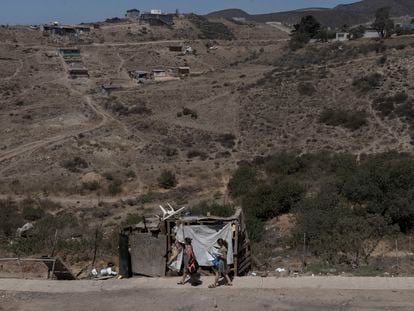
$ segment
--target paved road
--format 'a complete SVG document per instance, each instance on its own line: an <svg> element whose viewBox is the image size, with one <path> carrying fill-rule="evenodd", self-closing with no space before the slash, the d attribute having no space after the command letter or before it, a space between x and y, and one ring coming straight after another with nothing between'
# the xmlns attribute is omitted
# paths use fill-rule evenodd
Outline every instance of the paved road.
<svg viewBox="0 0 414 311"><path fill-rule="evenodd" d="M387 310L410 311L414 310L414 278L357 278L325 277L301 278L292 279L262 278L239 278L235 280L234 287L206 288L212 278L203 278L203 283L200 287L176 286L177 279L143 279L96 281L76 281L68 282L0 279L0 311L28 310L33 311L53 310L58 311L84 310L91 311L105 311L124 310L155 311L159 310L178 311L196 311L219 310L232 311L286 310L330 311L334 310L349 311L370 311Z"/></svg>
<svg viewBox="0 0 414 311"><path fill-rule="evenodd" d="M266 278L256 277L244 277L234 279L234 286L228 290L247 289L297 289L346 290L410 290L414 291L414 278L402 278L397 277L393 278L375 277L312 277L280 278L270 277ZM183 286L176 285L178 278L135 278L120 280L114 279L103 281L94 281L90 280L82 281L58 281L36 280L6 279L0 279L0 291L30 292L45 293L76 293L105 291L106 292L122 290L143 289L179 289ZM203 283L199 286L193 288L197 289L206 289L213 280L213 277L202 277Z"/></svg>

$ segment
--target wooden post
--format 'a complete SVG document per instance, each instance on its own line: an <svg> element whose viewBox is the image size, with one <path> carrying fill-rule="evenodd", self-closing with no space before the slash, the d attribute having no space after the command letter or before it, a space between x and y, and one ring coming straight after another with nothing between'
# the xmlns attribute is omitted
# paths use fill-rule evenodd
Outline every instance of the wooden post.
<svg viewBox="0 0 414 311"><path fill-rule="evenodd" d="M23 269L21 264L20 257L18 257L17 260L18 264L20 268L21 277L24 278L24 276Z"/></svg>
<svg viewBox="0 0 414 311"><path fill-rule="evenodd" d="M234 245L233 254L234 272L234 276L238 276L238 257L239 259L238 252L239 251L238 244L239 228L239 224L237 220L235 223L235 230Z"/></svg>
<svg viewBox="0 0 414 311"><path fill-rule="evenodd" d="M303 242L303 247L302 262L302 273L303 273L305 265L305 261L306 247L306 233L304 233Z"/></svg>
<svg viewBox="0 0 414 311"><path fill-rule="evenodd" d="M396 264L397 272L399 272L399 262L398 247L398 241L396 238L395 242L395 246L396 258Z"/></svg>
<svg viewBox="0 0 414 311"><path fill-rule="evenodd" d="M53 278L55 270L56 260L57 259L54 259L52 267L52 272L51 270L52 274L52 278ZM48 278L49 280L49 276L48 274Z"/></svg>
<svg viewBox="0 0 414 311"><path fill-rule="evenodd" d="M167 241L167 245L166 250L167 250L166 254L165 265L165 274L164 272L165 276L167 272L167 264L171 248L171 226L170 221L166 220L166 229Z"/></svg>

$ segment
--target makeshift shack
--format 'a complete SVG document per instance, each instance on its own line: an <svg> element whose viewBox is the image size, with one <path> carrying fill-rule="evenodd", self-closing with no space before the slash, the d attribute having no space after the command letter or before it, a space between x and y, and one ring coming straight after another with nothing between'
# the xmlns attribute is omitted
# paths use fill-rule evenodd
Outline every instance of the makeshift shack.
<svg viewBox="0 0 414 311"><path fill-rule="evenodd" d="M144 217L142 223L124 228L120 234L119 257L120 274L124 276L141 275L153 277L166 276L169 271L179 272L182 268L182 251L172 264L166 265L173 250L173 245L177 242L183 242L186 237L191 238L194 252L201 269L210 272L213 265L214 251L217 239L221 238L227 241L229 246L227 261L231 272L238 276L244 275L251 269L251 250L245 224L243 211L239 208L232 217L199 216L179 216L178 214L166 219L155 217Z"/></svg>
<svg viewBox="0 0 414 311"><path fill-rule="evenodd" d="M172 68L172 71L175 76L183 77L185 76L189 76L190 74L190 67L186 66L182 66L178 67Z"/></svg>

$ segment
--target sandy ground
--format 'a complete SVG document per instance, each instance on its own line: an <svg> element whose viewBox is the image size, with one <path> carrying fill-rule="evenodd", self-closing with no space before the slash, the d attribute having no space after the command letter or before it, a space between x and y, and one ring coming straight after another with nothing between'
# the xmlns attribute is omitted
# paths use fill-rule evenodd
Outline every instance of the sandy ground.
<svg viewBox="0 0 414 311"><path fill-rule="evenodd" d="M197 287L186 285L182 287L176 285L177 279L145 279L67 282L0 279L0 310L98 310L171 310L175 311L232 310L414 310L414 278L363 278L320 277L316 278L237 278L233 287L222 287L208 290L207 285L211 282L212 278L203 278L203 284Z"/></svg>

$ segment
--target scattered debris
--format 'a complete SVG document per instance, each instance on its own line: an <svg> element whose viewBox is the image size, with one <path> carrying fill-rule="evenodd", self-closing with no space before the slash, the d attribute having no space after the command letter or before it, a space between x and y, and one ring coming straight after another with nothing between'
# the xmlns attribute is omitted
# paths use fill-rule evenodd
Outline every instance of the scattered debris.
<svg viewBox="0 0 414 311"><path fill-rule="evenodd" d="M30 223L26 223L25 225L20 228L18 228L16 233L18 237L25 237L28 231L32 230L34 227L34 225Z"/></svg>

